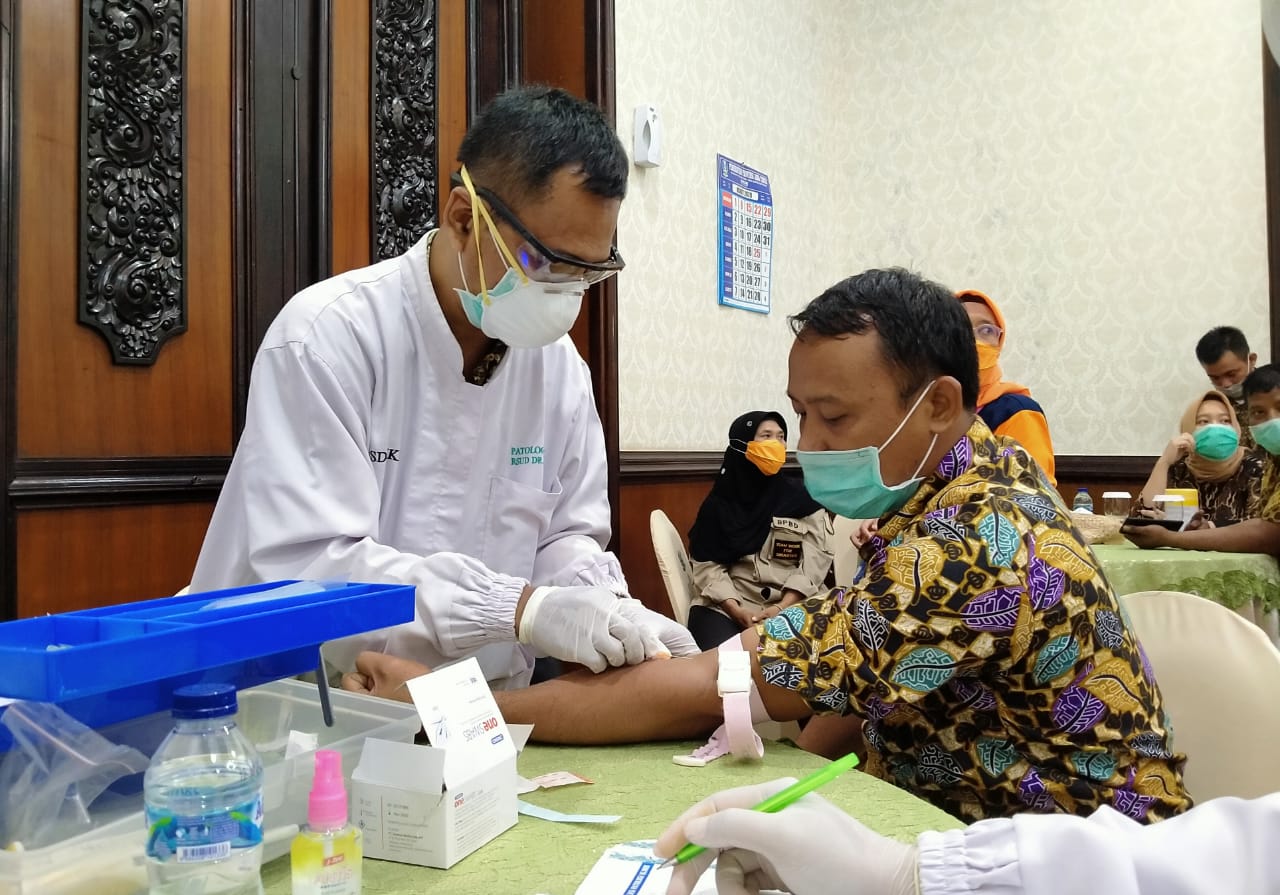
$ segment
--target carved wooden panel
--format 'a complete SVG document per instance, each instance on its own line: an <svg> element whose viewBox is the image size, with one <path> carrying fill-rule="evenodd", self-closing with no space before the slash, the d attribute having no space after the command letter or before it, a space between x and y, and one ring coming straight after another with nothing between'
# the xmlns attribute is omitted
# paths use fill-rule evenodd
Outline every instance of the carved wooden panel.
<svg viewBox="0 0 1280 895"><path fill-rule="evenodd" d="M80 321L102 333L117 364L152 364L165 340L187 329L184 281L184 118L183 85L185 0L89 0L84 5L82 60L83 66L81 272Z"/></svg>
<svg viewBox="0 0 1280 895"><path fill-rule="evenodd" d="M373 111L373 180L374 222L373 248L376 259L386 259L403 253L434 225L437 189L437 29L435 0L374 0L372 105Z"/></svg>

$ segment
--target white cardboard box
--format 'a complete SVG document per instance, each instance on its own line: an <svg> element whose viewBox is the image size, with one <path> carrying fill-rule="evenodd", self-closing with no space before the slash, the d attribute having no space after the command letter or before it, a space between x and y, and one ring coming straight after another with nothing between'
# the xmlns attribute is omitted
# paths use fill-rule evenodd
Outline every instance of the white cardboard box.
<svg viewBox="0 0 1280 895"><path fill-rule="evenodd" d="M352 778L353 821L363 829L365 857L447 869L512 826L517 822L517 748L474 658L408 682L431 746L367 739Z"/></svg>

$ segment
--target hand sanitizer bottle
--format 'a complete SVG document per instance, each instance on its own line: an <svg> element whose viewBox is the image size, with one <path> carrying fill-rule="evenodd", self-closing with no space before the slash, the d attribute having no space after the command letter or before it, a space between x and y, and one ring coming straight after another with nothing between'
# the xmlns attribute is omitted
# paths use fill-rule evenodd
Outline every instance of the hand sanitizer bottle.
<svg viewBox="0 0 1280 895"><path fill-rule="evenodd" d="M349 824L347 798L342 775L340 752L319 749L315 754L315 773L309 802L307 823L291 844L292 895L359 895L361 888L362 851L362 832Z"/></svg>

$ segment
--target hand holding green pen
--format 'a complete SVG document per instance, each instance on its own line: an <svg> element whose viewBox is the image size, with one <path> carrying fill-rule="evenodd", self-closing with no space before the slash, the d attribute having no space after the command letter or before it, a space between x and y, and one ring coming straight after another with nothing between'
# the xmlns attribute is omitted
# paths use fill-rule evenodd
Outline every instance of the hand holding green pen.
<svg viewBox="0 0 1280 895"><path fill-rule="evenodd" d="M781 890L804 895L916 895L917 847L877 834L813 790L857 763L850 755L826 767L801 782L785 779L717 792L686 811L662 833L654 850L661 855L679 855L680 862L672 869L666 895L689 895L703 885L701 878L715 859L715 889L726 893L772 890ZM870 787L884 785L868 781L858 785ZM690 841L700 842L702 846L680 846ZM691 850L705 852L690 860Z"/></svg>
<svg viewBox="0 0 1280 895"><path fill-rule="evenodd" d="M750 810L762 813L775 813L794 803L805 795L821 787L846 771L856 767L859 761L857 754L852 753L838 759L753 806ZM664 862L662 866L685 863L705 851L705 847L691 844L686 844L671 858Z"/></svg>

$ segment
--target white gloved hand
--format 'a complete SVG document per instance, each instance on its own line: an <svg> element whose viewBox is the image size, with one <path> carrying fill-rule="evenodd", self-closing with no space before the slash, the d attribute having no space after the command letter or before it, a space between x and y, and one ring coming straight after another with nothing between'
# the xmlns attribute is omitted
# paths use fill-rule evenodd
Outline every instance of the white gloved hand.
<svg viewBox="0 0 1280 895"><path fill-rule="evenodd" d="M598 673L610 666L640 663L649 658L671 654L664 642L664 635L670 636L665 628L654 630L658 620L670 621L646 609L637 600L619 597L607 588L590 586L539 587L534 590L525 605L519 626L518 641L550 656L586 666ZM684 630L686 641L678 644L680 649L698 651L691 638Z"/></svg>
<svg viewBox="0 0 1280 895"><path fill-rule="evenodd" d="M693 656L701 652L688 629L684 626L666 616L649 609L636 599L628 597L619 599L619 609L625 617L641 628L645 640L646 658L669 656Z"/></svg>
<svg viewBox="0 0 1280 895"><path fill-rule="evenodd" d="M716 883L720 895L755 895L762 890L779 889L798 895L913 895L916 890L916 848L876 834L818 795L811 793L774 815L747 810L796 781L791 777L762 784L727 790L710 796L685 812L661 834L654 851L658 856L671 857L687 842L708 847L708 851L674 869L667 895L689 895L712 860L717 860Z"/></svg>

